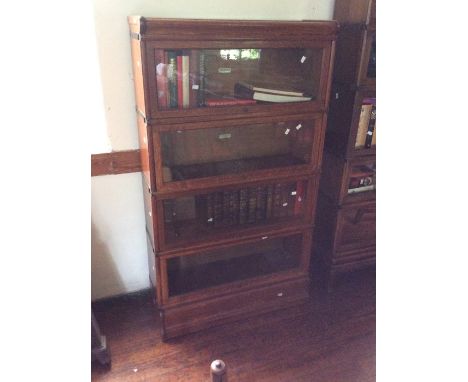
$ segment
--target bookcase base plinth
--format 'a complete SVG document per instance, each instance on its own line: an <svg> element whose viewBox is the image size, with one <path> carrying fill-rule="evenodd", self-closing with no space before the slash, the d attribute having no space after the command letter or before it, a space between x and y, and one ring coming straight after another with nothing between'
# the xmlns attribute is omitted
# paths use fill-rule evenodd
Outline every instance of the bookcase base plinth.
<svg viewBox="0 0 468 382"><path fill-rule="evenodd" d="M292 280L274 285L202 301L195 303L190 303L172 307L161 307L162 329L163 340L165 340L223 324L240 320L245 318L296 305L307 301L309 297L309 277Z"/></svg>

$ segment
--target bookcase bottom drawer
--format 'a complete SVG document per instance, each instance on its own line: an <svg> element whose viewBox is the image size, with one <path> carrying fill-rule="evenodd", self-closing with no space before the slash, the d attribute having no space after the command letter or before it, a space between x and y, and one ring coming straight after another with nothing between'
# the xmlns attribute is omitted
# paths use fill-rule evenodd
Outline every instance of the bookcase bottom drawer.
<svg viewBox="0 0 468 382"><path fill-rule="evenodd" d="M364 247L368 247L375 246L376 224L376 206L374 201L370 203L362 204L355 206L347 206L339 210L338 214L337 223L336 242L335 251L344 255L351 251L360 249Z"/></svg>
<svg viewBox="0 0 468 382"><path fill-rule="evenodd" d="M348 271L365 267L369 265L375 264L376 260L376 250L375 245L367 248L362 248L351 251L343 252L337 252L334 256L332 260L332 272Z"/></svg>
<svg viewBox="0 0 468 382"><path fill-rule="evenodd" d="M163 340L190 333L213 326L235 321L243 318L294 305L304 301L309 297L309 278L302 278L269 286L231 295L211 299L207 301L203 301L192 304L186 304L179 306L161 309Z"/></svg>

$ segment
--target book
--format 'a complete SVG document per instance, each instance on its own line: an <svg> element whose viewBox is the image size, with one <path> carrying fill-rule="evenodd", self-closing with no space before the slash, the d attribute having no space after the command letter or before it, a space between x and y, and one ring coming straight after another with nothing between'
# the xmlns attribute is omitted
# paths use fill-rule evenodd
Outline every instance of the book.
<svg viewBox="0 0 468 382"><path fill-rule="evenodd" d="M293 96L303 97L305 93L301 92L286 90L281 90L273 88L267 88L253 85L240 81L239 84L251 90L251 91L258 92L276 94L280 95Z"/></svg>
<svg viewBox="0 0 468 382"><path fill-rule="evenodd" d="M205 101L205 105L210 107L217 106L224 106L243 105L247 105L256 104L256 101L251 99L233 99L215 98L211 98L213 99L208 99Z"/></svg>
<svg viewBox="0 0 468 382"><path fill-rule="evenodd" d="M199 82L198 97L197 102L198 100L198 106L200 107L204 106L205 102L205 74L206 76L205 69L205 52L201 49L199 56Z"/></svg>
<svg viewBox="0 0 468 382"><path fill-rule="evenodd" d="M266 210L266 206L265 205L266 199L265 188L260 186L256 188L256 217L256 221L260 221L265 219Z"/></svg>
<svg viewBox="0 0 468 382"><path fill-rule="evenodd" d="M178 54L176 58L177 62L176 69L177 87L177 101L178 107L179 109L183 108L183 96L182 67L182 56Z"/></svg>
<svg viewBox="0 0 468 382"><path fill-rule="evenodd" d="M372 143L373 135L376 122L376 105L372 105L372 109L370 115L370 116L367 133L366 135L365 148L370 148Z"/></svg>
<svg viewBox="0 0 468 382"><path fill-rule="evenodd" d="M268 185L267 189L266 204L266 219L268 219L272 217L273 209L273 185Z"/></svg>
<svg viewBox="0 0 468 382"><path fill-rule="evenodd" d="M213 193L212 195L211 193L206 196L207 212L207 224L212 225L214 224L214 218L213 199Z"/></svg>
<svg viewBox="0 0 468 382"><path fill-rule="evenodd" d="M177 94L178 96L177 83L177 56L175 51L168 51L167 54L168 63L167 70L168 85L169 91L169 108L178 108L178 99Z"/></svg>
<svg viewBox="0 0 468 382"><path fill-rule="evenodd" d="M198 96L200 87L199 68L199 58L200 60L199 50L193 49L188 52L189 58L189 94L190 92L189 99L189 107L196 107L198 104Z"/></svg>
<svg viewBox="0 0 468 382"><path fill-rule="evenodd" d="M248 199L248 189L241 189L239 192L239 224L244 224L247 222L248 208L248 203L247 205Z"/></svg>
<svg viewBox="0 0 468 382"><path fill-rule="evenodd" d="M355 148L363 148L365 145L366 138L368 127L372 105L370 104L362 104L361 107L359 120L357 133L356 135Z"/></svg>
<svg viewBox="0 0 468 382"><path fill-rule="evenodd" d="M298 181L297 183L295 192L296 192L295 196L294 209L294 215L299 215L301 212L303 204L304 192L303 185L304 181Z"/></svg>
<svg viewBox="0 0 468 382"><path fill-rule="evenodd" d="M376 123L374 126L374 130L373 132L371 146L375 146L376 144Z"/></svg>
<svg viewBox="0 0 468 382"><path fill-rule="evenodd" d="M282 206L281 205L282 185L281 183L277 183L274 187L273 194L273 207L272 216L275 217L280 217L281 215L281 210Z"/></svg>
<svg viewBox="0 0 468 382"><path fill-rule="evenodd" d="M183 108L187 108L191 105L190 104L189 75L189 56L187 55L183 55L182 58L182 71L181 69L182 77L182 102Z"/></svg>
<svg viewBox="0 0 468 382"><path fill-rule="evenodd" d="M308 101L312 99L312 97L300 96L296 96L276 94L256 91L254 91L240 83L236 83L234 89L234 93L236 97L256 100L258 101L279 103L296 102L301 102Z"/></svg>
<svg viewBox="0 0 468 382"><path fill-rule="evenodd" d="M255 188L249 188L248 210L247 221L249 223L254 223L256 220L257 199L257 189Z"/></svg>
<svg viewBox="0 0 468 382"><path fill-rule="evenodd" d="M374 183L373 185L363 186L364 187L354 188L348 189L348 194L360 193L361 192L371 191L376 189L376 185Z"/></svg>

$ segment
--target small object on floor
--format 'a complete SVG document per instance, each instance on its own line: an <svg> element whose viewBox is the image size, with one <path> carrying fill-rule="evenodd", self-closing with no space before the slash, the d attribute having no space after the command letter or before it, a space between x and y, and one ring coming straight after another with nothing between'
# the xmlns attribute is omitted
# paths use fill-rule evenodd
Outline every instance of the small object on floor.
<svg viewBox="0 0 468 382"><path fill-rule="evenodd" d="M227 371L225 363L221 360L214 360L211 364L210 370L211 376L211 381L214 382L226 382L228 381L227 376Z"/></svg>
<svg viewBox="0 0 468 382"><path fill-rule="evenodd" d="M111 362L111 357L109 348L107 345L106 337L101 333L99 326L92 311L92 323L91 327L92 339L91 349L92 361L97 360L103 365L110 366Z"/></svg>

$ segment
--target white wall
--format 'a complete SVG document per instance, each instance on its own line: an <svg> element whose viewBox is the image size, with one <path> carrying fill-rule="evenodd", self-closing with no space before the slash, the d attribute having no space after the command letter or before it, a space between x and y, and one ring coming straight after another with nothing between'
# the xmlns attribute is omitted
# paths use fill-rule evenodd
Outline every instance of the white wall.
<svg viewBox="0 0 468 382"><path fill-rule="evenodd" d="M263 19L292 20L310 19L321 20L332 19L334 0L301 0L291 1L269 0L194 0L190 1L174 0L93 0L98 53L107 130L107 134L102 134L102 130L97 129L96 133L109 138L112 150L138 149L137 131L135 118L130 45L128 34L127 15L140 15L148 17L189 18ZM141 181L140 173L97 177L92 179L92 298L96 299L134 291L148 287L148 276Z"/></svg>

